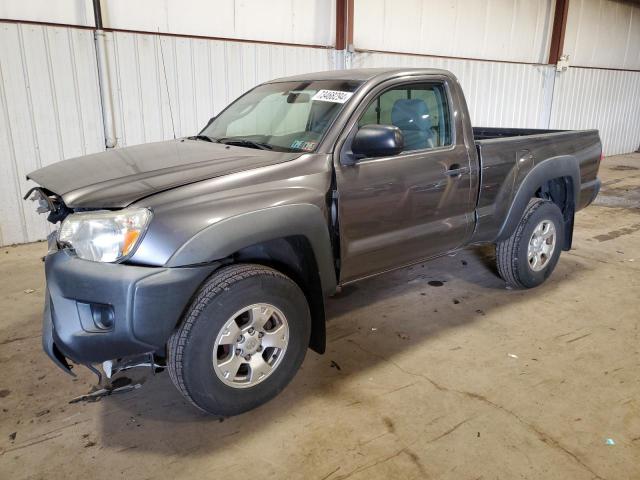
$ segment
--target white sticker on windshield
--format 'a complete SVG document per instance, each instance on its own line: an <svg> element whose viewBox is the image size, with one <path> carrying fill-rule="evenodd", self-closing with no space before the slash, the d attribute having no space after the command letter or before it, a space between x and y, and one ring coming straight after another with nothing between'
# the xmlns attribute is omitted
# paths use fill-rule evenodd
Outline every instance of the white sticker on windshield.
<svg viewBox="0 0 640 480"><path fill-rule="evenodd" d="M326 90L323 89L318 91L312 98L312 100L317 101L321 101L337 103L346 103L353 94L353 92L342 91Z"/></svg>

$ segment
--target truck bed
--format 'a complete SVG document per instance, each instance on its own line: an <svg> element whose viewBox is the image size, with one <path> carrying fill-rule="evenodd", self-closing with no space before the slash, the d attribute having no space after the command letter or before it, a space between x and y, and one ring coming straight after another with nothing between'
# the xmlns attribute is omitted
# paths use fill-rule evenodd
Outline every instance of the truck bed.
<svg viewBox="0 0 640 480"><path fill-rule="evenodd" d="M543 134L563 132L564 130L529 129L511 128L476 127L473 127L474 140L482 140L499 138L510 137L516 137L538 135Z"/></svg>
<svg viewBox="0 0 640 480"><path fill-rule="evenodd" d="M477 202L477 223L473 238L474 242L493 241L507 215L507 209L511 205L518 186L529 172L537 165L549 159L562 156L575 158L580 168L581 175L576 210L581 209L592 200L596 185L601 152L601 146L598 130L585 130L581 131L503 128L481 128L472 128L480 166L480 185Z"/></svg>

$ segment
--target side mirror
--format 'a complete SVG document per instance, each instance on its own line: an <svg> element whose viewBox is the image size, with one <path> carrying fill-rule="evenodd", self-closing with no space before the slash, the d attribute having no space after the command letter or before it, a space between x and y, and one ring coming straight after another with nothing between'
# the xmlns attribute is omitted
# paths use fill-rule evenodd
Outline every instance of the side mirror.
<svg viewBox="0 0 640 480"><path fill-rule="evenodd" d="M360 127L353 140L351 149L356 158L393 156L401 153L404 147L404 137L402 132L398 127L387 125L380 125L374 124Z"/></svg>

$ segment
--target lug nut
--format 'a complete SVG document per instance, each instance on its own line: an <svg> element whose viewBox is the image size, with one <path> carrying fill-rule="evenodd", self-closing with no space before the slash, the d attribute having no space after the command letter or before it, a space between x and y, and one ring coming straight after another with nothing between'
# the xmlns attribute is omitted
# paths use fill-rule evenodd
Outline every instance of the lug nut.
<svg viewBox="0 0 640 480"><path fill-rule="evenodd" d="M244 340L244 336L240 335L237 339L237 343L242 343Z"/></svg>
<svg viewBox="0 0 640 480"><path fill-rule="evenodd" d="M255 330L252 326L251 328L249 328L248 332L251 336L252 335L255 333Z"/></svg>
<svg viewBox="0 0 640 480"><path fill-rule="evenodd" d="M236 349L235 352L235 354L239 356L242 352L241 349Z"/></svg>
<svg viewBox="0 0 640 480"><path fill-rule="evenodd" d="M247 361L250 361L251 359L251 355L247 355L243 358Z"/></svg>
<svg viewBox="0 0 640 480"><path fill-rule="evenodd" d="M264 332L259 332L258 337L261 338L264 336Z"/></svg>

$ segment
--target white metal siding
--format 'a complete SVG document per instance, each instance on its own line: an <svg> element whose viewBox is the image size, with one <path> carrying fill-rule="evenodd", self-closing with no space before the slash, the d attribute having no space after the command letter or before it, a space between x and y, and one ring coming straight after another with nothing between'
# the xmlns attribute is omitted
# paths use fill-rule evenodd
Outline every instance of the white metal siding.
<svg viewBox="0 0 640 480"><path fill-rule="evenodd" d="M92 0L2 0L0 3L0 18L16 20L44 22L83 26L94 26Z"/></svg>
<svg viewBox="0 0 640 480"><path fill-rule="evenodd" d="M29 186L24 176L33 170L63 159L100 151L104 146L94 46L92 32L86 30L0 23L0 174L2 181L0 188L0 245L32 241L43 238L48 231L46 224L35 212L34 207L21 201Z"/></svg>
<svg viewBox="0 0 640 480"><path fill-rule="evenodd" d="M104 142L93 32L72 28L0 23L0 246L44 239L49 228L43 217L36 214L34 205L22 201L22 197L33 184L25 180L25 174L56 161L104 150ZM172 116L176 136L194 134L213 116L239 95L257 84L273 78L311 71L327 70L334 67L334 51L329 49L170 37L146 34L108 33L107 38L110 77L112 85L118 147L173 138Z"/></svg>
<svg viewBox="0 0 640 480"><path fill-rule="evenodd" d="M571 65L640 70L640 4L617 0L571 0L569 4L569 13L563 53L569 55Z"/></svg>
<svg viewBox="0 0 640 480"><path fill-rule="evenodd" d="M275 78L300 73L333 69L335 51L328 49L173 37L118 32L107 35L107 46L116 122L116 131L118 147L173 138L173 128L177 137L196 134L211 117L218 113L230 102L257 84Z"/></svg>
<svg viewBox="0 0 640 480"><path fill-rule="evenodd" d="M104 142L93 34L91 30L0 23L0 245L25 242L43 238L49 230L45 220L21 199L27 188L26 173L59 160L103 150ZM335 68L337 52L330 49L200 39L119 32L107 34L107 49L119 146L166 139L194 133L232 100L256 84L276 77ZM454 72L464 88L473 123L482 126L580 129L596 128L600 129L606 155L635 151L640 143L640 72L571 68L566 72L556 74L552 66L441 58L412 55L373 53L355 53L350 60L353 67L403 66L445 68Z"/></svg>
<svg viewBox="0 0 640 480"><path fill-rule="evenodd" d="M598 69L570 68L569 70L558 75L553 96L553 107L550 128L569 129L599 129L605 155L613 155L635 151L640 145L640 72L615 71Z"/></svg>
<svg viewBox="0 0 640 480"><path fill-rule="evenodd" d="M524 64L519 64L453 59L448 59L409 55L400 55L377 53L357 53L352 62L353 67L409 67L438 68L450 70L456 75L464 90L473 125L477 126L547 128L551 103L551 91L555 67Z"/></svg>
<svg viewBox="0 0 640 480"><path fill-rule="evenodd" d="M426 54L443 56L477 58L537 63L544 63L547 59L553 13L554 0L489 0L485 1L471 0L355 0L354 44L356 48L371 50Z"/></svg>
<svg viewBox="0 0 640 480"><path fill-rule="evenodd" d="M640 72L636 72L581 68L570 68L567 72L555 73L555 66L547 66L426 57L422 56L375 53L357 53L352 61L353 67L415 67L442 68L452 71L458 78L464 90L473 126L512 127L554 129L599 129L605 155L626 153L636 150L640 144Z"/></svg>
<svg viewBox="0 0 640 480"><path fill-rule="evenodd" d="M335 41L335 0L114 0L102 0L103 24L105 28L211 37L220 37L312 45L333 45ZM83 26L94 26L92 0L0 0L0 18L19 20L69 24Z"/></svg>
<svg viewBox="0 0 640 480"><path fill-rule="evenodd" d="M318 45L333 45L335 40L335 0L191 0L166 0L162 2L155 0L111 0L103 2L104 24L111 28L191 35Z"/></svg>

